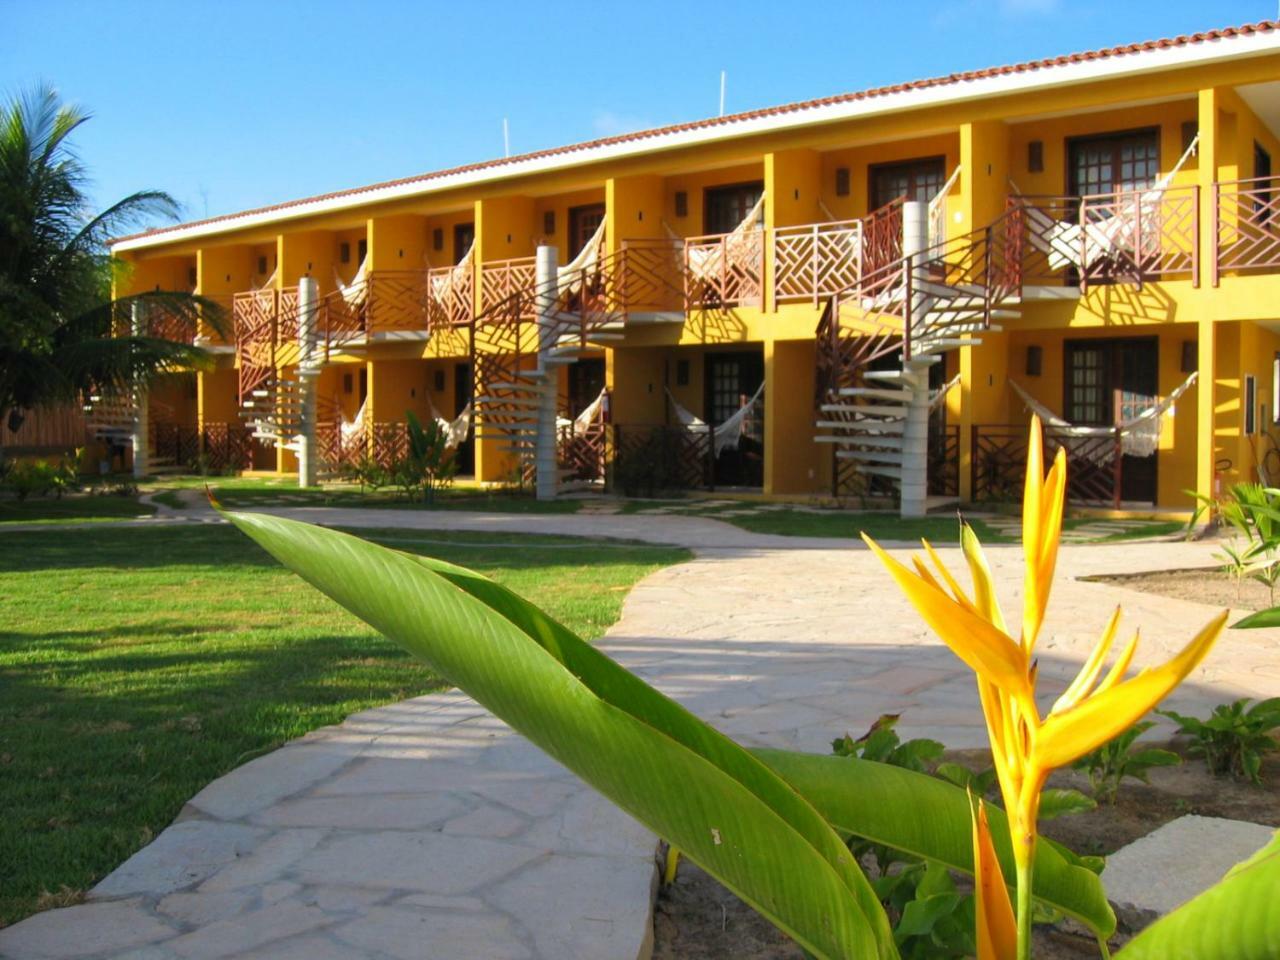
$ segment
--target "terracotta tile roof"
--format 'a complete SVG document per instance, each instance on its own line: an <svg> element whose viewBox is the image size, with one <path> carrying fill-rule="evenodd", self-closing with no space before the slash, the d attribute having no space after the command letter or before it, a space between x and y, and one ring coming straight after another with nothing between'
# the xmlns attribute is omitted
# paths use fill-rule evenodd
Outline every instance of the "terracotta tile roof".
<svg viewBox="0 0 1280 960"><path fill-rule="evenodd" d="M714 128L767 117L799 113L814 109L912 91L941 87L1008 75L1032 73L1039 70L1264 33L1280 32L1280 20L1267 21L1121 45L1000 66L967 71L775 106L613 136L435 171L312 196L194 221L157 228L112 239L116 243L270 213L310 204L506 166L543 158L582 152L618 144L642 141L694 130Z"/></svg>

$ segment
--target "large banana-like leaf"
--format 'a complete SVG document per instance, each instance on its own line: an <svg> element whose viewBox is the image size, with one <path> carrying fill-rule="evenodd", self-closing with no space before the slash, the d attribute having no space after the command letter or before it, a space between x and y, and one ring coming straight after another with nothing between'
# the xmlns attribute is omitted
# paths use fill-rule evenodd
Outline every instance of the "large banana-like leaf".
<svg viewBox="0 0 1280 960"><path fill-rule="evenodd" d="M407 555L331 530L265 515L229 513L231 521L280 561L390 639L409 650L633 816L686 853L814 955L830 960L897 957L887 917L844 843L815 810L767 766L519 598L478 574L444 563ZM905 794L894 801L899 811L909 809L911 798Z"/></svg>
<svg viewBox="0 0 1280 960"><path fill-rule="evenodd" d="M894 766L849 758L760 749L751 751L781 775L836 828L859 837L941 863L950 868L973 875L971 812L966 795L955 787L936 778ZM1116 920L1098 875L1071 861L1058 846L1044 841L1037 845L1034 874L1034 897L1081 921L1102 937L1109 937L1115 930ZM996 807L987 807L990 831L1005 877L1013 877L1015 869L1006 815ZM909 807L903 808L903 798L910 798Z"/></svg>
<svg viewBox="0 0 1280 960"><path fill-rule="evenodd" d="M1233 868L1222 881L1145 929L1117 954L1118 960L1276 960L1280 952L1280 831L1271 841L1252 857Z"/></svg>

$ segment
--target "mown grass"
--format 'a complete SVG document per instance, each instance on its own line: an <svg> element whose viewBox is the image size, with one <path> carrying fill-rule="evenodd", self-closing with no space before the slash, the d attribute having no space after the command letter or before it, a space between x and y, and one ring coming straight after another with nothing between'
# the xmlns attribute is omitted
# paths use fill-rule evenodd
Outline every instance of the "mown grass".
<svg viewBox="0 0 1280 960"><path fill-rule="evenodd" d="M61 498L43 497L20 501L12 498L0 499L0 526L30 523L46 524L118 521L153 515L154 507L141 503L135 496L110 495L71 494Z"/></svg>
<svg viewBox="0 0 1280 960"><path fill-rule="evenodd" d="M0 811L0 925L14 922L41 906L73 899L153 837L201 787L234 767L289 740L362 709L440 689L439 678L282 568L229 526L180 526L0 533ZM646 573L688 556L678 549L563 538L366 530L359 534L404 550L427 553L478 569L535 601L586 638L596 638L617 618L627 590Z"/></svg>

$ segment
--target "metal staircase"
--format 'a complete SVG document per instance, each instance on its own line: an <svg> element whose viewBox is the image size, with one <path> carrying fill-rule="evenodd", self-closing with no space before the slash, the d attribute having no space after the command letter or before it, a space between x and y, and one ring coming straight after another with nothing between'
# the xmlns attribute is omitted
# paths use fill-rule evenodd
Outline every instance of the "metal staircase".
<svg viewBox="0 0 1280 960"><path fill-rule="evenodd" d="M921 225L923 204L903 203L901 255L862 274L854 284L828 300L817 329L817 440L835 448L837 488L857 476L864 489L898 490L904 513L922 512L927 468L928 423L930 406L929 367L942 362L947 351L981 343L982 332L1001 329L995 322L1018 317L1021 292L1018 215L1011 211L982 230L928 246Z"/></svg>
<svg viewBox="0 0 1280 960"><path fill-rule="evenodd" d="M115 446L132 447L140 416L138 404L132 396L105 394L92 394L86 398L82 408L88 434L95 439ZM146 445L151 454L146 458L145 469L148 474L178 473L184 470L186 465L173 456L160 456L156 454L156 445L153 440ZM158 428L173 424L173 408L149 397L147 431L154 436Z"/></svg>

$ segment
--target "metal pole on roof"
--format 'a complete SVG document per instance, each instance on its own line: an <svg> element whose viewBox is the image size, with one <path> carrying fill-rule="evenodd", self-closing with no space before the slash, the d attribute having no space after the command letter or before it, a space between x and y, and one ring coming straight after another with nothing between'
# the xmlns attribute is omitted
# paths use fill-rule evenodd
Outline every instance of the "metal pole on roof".
<svg viewBox="0 0 1280 960"><path fill-rule="evenodd" d="M509 129L508 120L505 116L503 120L504 156L509 158L510 154L510 150Z"/></svg>
<svg viewBox="0 0 1280 960"><path fill-rule="evenodd" d="M719 116L723 117L725 113L726 76L726 71L722 70L720 77L720 88L719 111Z"/></svg>

